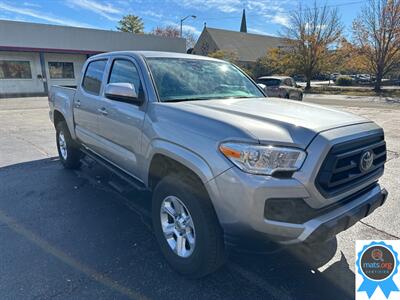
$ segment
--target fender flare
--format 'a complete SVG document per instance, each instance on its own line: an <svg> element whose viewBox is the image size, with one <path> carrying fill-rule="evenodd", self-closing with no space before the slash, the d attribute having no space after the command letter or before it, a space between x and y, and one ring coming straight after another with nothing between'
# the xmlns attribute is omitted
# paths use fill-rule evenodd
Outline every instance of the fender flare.
<svg viewBox="0 0 400 300"><path fill-rule="evenodd" d="M76 140L76 136L74 123L72 110L73 102L72 100L67 97L62 97L64 95L58 94L57 93L57 97L61 97L62 101L58 100L59 101L55 101L55 104L53 114L53 119L54 117L55 112L56 112L60 113L63 117L66 123L70 133L72 139Z"/></svg>
<svg viewBox="0 0 400 300"><path fill-rule="evenodd" d="M149 176L148 176L150 167L154 156L158 154L164 155L169 158L174 160L183 165L195 173L201 180L205 186L207 182L214 178L214 176L209 165L207 163L202 157L190 150L186 148L176 144L163 140L156 139L152 141L149 145L148 150L145 156L146 166L145 164L144 172L145 176L143 176L145 185L148 186L149 182L148 183Z"/></svg>

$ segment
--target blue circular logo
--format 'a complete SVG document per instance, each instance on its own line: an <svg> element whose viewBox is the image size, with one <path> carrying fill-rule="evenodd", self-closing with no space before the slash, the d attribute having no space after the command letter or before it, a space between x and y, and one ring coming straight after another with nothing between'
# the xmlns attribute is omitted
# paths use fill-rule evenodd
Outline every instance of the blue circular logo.
<svg viewBox="0 0 400 300"><path fill-rule="evenodd" d="M398 255L391 245L387 245L384 241L379 242L372 242L364 247L358 254L356 265L358 269L358 273L363 277L363 281L361 285L358 289L359 292L363 291L367 292L368 297L372 296L378 286L380 287L387 299L392 291L400 291L399 289L393 280L393 276L398 272L398 266L399 264Z"/></svg>

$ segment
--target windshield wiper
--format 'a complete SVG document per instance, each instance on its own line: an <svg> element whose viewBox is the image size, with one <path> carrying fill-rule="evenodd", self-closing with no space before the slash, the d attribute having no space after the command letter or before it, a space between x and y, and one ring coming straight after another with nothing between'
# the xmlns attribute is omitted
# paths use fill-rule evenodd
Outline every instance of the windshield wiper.
<svg viewBox="0 0 400 300"><path fill-rule="evenodd" d="M182 99L174 99L162 100L162 102L175 102L190 101L205 100L211 99L209 98L184 98Z"/></svg>
<svg viewBox="0 0 400 300"><path fill-rule="evenodd" d="M164 103L171 102L176 102L187 101L187 99L171 99L169 100L163 100L160 102L166 102Z"/></svg>
<svg viewBox="0 0 400 300"><path fill-rule="evenodd" d="M193 101L210 100L226 99L230 99L247 98L257 98L253 96L249 97L250 96L229 96L227 97L215 97L197 98L192 98L174 99L162 100L162 102L176 102L189 101Z"/></svg>

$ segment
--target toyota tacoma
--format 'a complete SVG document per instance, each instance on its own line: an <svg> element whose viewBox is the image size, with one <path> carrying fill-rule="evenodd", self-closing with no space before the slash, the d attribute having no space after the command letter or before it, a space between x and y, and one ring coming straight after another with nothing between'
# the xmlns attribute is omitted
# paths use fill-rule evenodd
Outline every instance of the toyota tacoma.
<svg viewBox="0 0 400 300"><path fill-rule="evenodd" d="M223 264L227 246L234 246L250 240L288 245L299 243L320 243L334 236L368 215L385 202L388 193L377 183L384 171L386 148L383 130L373 122L362 117L333 109L291 100L285 101L267 97L261 88L239 68L227 62L207 57L175 53L126 51L100 54L90 57L85 64L77 87L52 86L49 96L50 117L55 126L57 146L61 163L68 169L79 168L82 156L88 156L108 167L139 188L152 191L152 219L155 236L166 259L176 271L191 277L201 277L215 270Z"/></svg>

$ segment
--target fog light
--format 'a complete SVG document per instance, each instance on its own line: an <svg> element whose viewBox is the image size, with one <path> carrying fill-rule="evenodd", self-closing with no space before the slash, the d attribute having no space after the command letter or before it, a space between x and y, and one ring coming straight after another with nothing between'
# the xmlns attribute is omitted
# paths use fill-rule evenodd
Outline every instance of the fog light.
<svg viewBox="0 0 400 300"><path fill-rule="evenodd" d="M276 221L292 223L301 224L305 222L314 216L316 211L307 205L302 198L278 198L274 199L267 199L265 205L264 214L265 218L269 220Z"/></svg>

